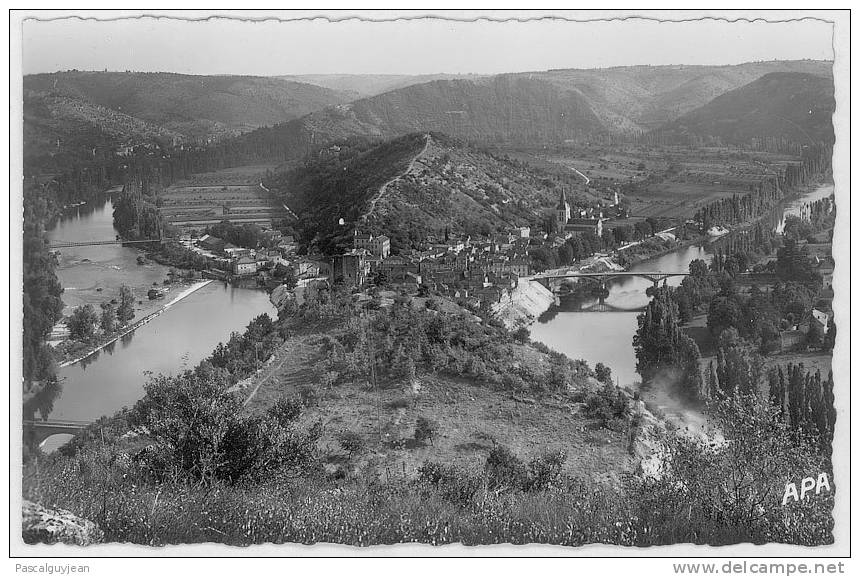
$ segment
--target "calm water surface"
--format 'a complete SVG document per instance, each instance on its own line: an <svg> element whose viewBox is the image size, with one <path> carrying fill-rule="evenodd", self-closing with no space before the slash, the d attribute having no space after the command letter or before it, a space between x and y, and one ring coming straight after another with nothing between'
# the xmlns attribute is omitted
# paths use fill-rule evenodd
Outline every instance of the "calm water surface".
<svg viewBox="0 0 860 577"><path fill-rule="evenodd" d="M610 294L605 300L606 312L589 312L598 303L597 299L584 300L568 297L561 300L560 306L552 308L530 327L532 340L541 342L571 358L586 360L592 368L596 363L601 362L610 368L621 386L632 385L640 380L635 368L636 362L632 341L637 325L637 312L623 312L623 309L636 309L645 306L649 300L644 291L653 284L646 279L631 276L609 286ZM710 263L713 248L721 244L722 240L700 246L691 246L669 254L637 264L629 270L637 271L687 272L691 260L702 259ZM801 204L810 202L832 195L834 188L832 184L819 186L799 199L776 208L772 224L780 231L786 214L798 214ZM678 286L684 277L669 278L667 285Z"/></svg>
<svg viewBox="0 0 860 577"><path fill-rule="evenodd" d="M92 420L131 405L142 396L148 373L173 373L194 366L209 355L219 342L226 341L233 331L242 331L253 318L262 313L277 314L265 292L231 287L216 281L191 294L151 321L95 355L58 371L62 386L59 397L55 399L49 418L67 420ZM105 296L117 292L120 285L145 286L163 280L167 269L158 265L139 266L136 261L139 251L118 244L86 247L63 248L57 275L65 289L63 300L69 308L87 301L81 290L103 287ZM103 240L115 238L116 233L112 225L112 204L108 198L69 211L48 234L50 238L68 241ZM58 435L48 440L46 450L68 439Z"/></svg>
<svg viewBox="0 0 860 577"><path fill-rule="evenodd" d="M252 318L264 312L274 315L275 311L264 292L231 287L215 282L193 293L158 317L95 356L60 370L62 389L50 413L50 419L92 420L131 405L142 396L148 373L172 373L195 366L234 331L242 331ZM571 357L584 359L591 365L601 362L609 366L622 385L630 385L638 380L632 343L638 310L649 301L644 291L651 285L649 280L632 277L613 283L605 303L609 312L589 312L598 300L565 299L531 327L532 338ZM64 248L57 273L64 290L63 300L69 308L87 301L83 289L103 288L105 294L116 292L121 284L144 286L163 280L167 268L156 265L139 266L136 262L139 251L118 245ZM50 239L70 241L101 240L116 238L112 223L112 206L109 197L69 211L49 234ZM709 245L689 247L634 266L632 271L687 271L690 262L697 258L711 260ZM828 196L833 192L833 185L825 185L780 209L775 216L775 226L780 226L785 214L796 214L800 204ZM48 439L45 446L48 451L68 439L60 435ZM674 286L680 283L681 276L667 281Z"/></svg>

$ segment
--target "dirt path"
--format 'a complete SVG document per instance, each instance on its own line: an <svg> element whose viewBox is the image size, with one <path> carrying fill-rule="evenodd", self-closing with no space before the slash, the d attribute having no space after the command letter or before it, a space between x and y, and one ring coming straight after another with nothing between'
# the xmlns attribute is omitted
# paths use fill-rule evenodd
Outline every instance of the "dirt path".
<svg viewBox="0 0 860 577"><path fill-rule="evenodd" d="M286 361L290 359L290 356L286 350L282 347L275 355L282 357L279 359L274 359L264 371L264 374L257 379L257 385L244 401L242 404L245 408L256 395L262 385L266 383L283 365Z"/></svg>
<svg viewBox="0 0 860 577"><path fill-rule="evenodd" d="M588 177L577 169L571 166L568 167L584 179L586 185L590 184L590 178Z"/></svg>
<svg viewBox="0 0 860 577"><path fill-rule="evenodd" d="M315 369L315 362L319 351L317 347L312 344L308 338L295 337L288 340L275 352L274 357L259 374L253 377L252 383L254 387L242 403L243 407L248 407L255 398L260 406L268 406L274 399L284 395L288 392L292 394L302 386L314 382L316 378ZM241 392L243 387L235 386L235 392Z"/></svg>
<svg viewBox="0 0 860 577"><path fill-rule="evenodd" d="M427 152L431 139L429 134L425 134L425 144L423 148L410 162L404 172L396 176L383 184L371 200L368 210L362 215L360 220L365 221L374 211L377 203L383 196L386 191L388 186L394 182L406 176L414 169L414 165L421 156Z"/></svg>

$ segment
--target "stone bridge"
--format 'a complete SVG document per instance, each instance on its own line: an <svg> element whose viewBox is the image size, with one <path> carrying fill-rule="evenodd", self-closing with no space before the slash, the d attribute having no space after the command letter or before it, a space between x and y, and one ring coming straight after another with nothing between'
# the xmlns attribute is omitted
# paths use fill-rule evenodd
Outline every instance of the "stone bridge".
<svg viewBox="0 0 860 577"><path fill-rule="evenodd" d="M601 288L605 288L607 283L611 280L618 278L631 277L631 276L644 278L652 282L656 288L661 281L665 283L668 278L680 276L689 276L690 272L656 272L646 271L642 272L624 271L607 271L605 272L585 273L581 272L538 274L534 275L530 280L535 281L542 282L549 287L555 281L567 278L591 280L600 284Z"/></svg>
<svg viewBox="0 0 860 577"><path fill-rule="evenodd" d="M76 435L83 429L92 423L81 421L23 420L23 426L25 433L31 435L36 444L41 445L45 440L54 435L61 434L65 434Z"/></svg>

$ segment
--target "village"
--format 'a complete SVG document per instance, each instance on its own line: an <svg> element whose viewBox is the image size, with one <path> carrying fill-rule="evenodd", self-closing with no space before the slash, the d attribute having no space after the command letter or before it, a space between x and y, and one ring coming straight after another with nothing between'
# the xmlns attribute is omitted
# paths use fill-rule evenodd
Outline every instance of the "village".
<svg viewBox="0 0 860 577"><path fill-rule="evenodd" d="M592 238L611 233L607 225L611 222L600 208L582 208L572 217L572 209L563 191L554 212L554 222L548 228L559 232L535 231L529 226L512 227L505 231L477 238L466 235L448 235L439 242L428 242L425 249L393 255L389 236L353 230L351 248L337 255L300 254L299 244L294 236L270 229L261 230L257 248L237 246L212 234L195 235L186 231L179 239L181 245L206 259L207 267L202 276L248 287L261 286L271 289L280 284L305 284L310 281L326 279L353 287L383 284L406 293L429 291L473 308L488 307L499 303L518 287L521 279L533 275L536 271L533 253L542 248L556 250L577 235L589 234ZM577 270L605 271L622 269L610 258L610 252L598 252L577 261L573 267ZM662 232L658 239L675 241L673 234ZM606 212L615 211L617 197ZM623 246L633 246L640 242L630 241Z"/></svg>

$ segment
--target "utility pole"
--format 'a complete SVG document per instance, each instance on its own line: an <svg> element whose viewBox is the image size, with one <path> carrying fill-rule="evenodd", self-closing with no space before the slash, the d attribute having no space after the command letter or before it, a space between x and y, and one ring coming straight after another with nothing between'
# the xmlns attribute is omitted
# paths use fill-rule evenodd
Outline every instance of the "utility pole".
<svg viewBox="0 0 860 577"><path fill-rule="evenodd" d="M380 443L382 441L381 422L380 394L379 392L376 372L375 367L375 348L372 333L372 328L369 321L367 327L369 354L371 383L376 398L377 424L377 432Z"/></svg>

